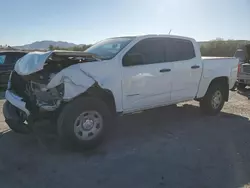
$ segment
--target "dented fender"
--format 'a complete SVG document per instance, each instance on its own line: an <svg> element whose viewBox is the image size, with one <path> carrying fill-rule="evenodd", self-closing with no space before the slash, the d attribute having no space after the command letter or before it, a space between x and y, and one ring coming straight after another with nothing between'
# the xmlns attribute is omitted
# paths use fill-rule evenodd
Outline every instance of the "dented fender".
<svg viewBox="0 0 250 188"><path fill-rule="evenodd" d="M106 90L106 89L111 91L114 97L116 109L117 113L118 112L122 111L122 97L121 78L119 73L112 76L114 72L114 70L118 70L110 62L108 63L102 62L101 64L97 63L93 63L77 64L71 66L64 69L55 75L50 81L47 86L47 89L55 88L57 86L63 83L64 85L64 90L63 101L69 101L82 94L88 90L92 86L96 83L102 88Z"/></svg>
<svg viewBox="0 0 250 188"><path fill-rule="evenodd" d="M28 53L22 61L18 61L15 67L15 71L21 76L28 76L37 72L39 72L37 76L41 79L44 79L38 76L43 71L47 71L45 75L46 80L42 83L36 80L29 86L32 94L39 96L36 102L38 102L41 107L53 105L53 109L55 109L61 101L69 101L84 93L95 84L107 91L111 92L115 101L116 112L123 112L123 97L121 64L117 62L121 62L120 56L117 56L111 59L105 60L99 58L94 54L84 52L66 51L53 51L51 52L34 52ZM59 62L61 61L60 56L70 57L83 57L83 62L72 62L72 64L66 64L66 66L61 66ZM52 67L53 63L59 63L59 66ZM84 60L90 58L90 61Z"/></svg>
<svg viewBox="0 0 250 188"><path fill-rule="evenodd" d="M55 87L63 83L64 83L64 93L63 100L69 100L83 93L97 81L90 75L91 74L85 72L81 69L79 64L76 64L64 69L55 75L48 84L46 89L50 89Z"/></svg>

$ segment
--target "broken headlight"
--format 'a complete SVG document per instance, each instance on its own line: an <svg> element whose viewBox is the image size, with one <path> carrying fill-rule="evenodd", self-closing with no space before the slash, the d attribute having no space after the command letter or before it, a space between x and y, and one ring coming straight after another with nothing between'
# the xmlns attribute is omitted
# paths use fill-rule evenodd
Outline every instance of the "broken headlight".
<svg viewBox="0 0 250 188"><path fill-rule="evenodd" d="M63 83L54 88L48 89L46 89L46 87L44 85L32 82L30 85L31 86L29 92L30 90L30 95L35 96L31 98L36 99L34 101L39 108L43 110L49 111L53 111L59 107L63 98L64 92L64 85Z"/></svg>

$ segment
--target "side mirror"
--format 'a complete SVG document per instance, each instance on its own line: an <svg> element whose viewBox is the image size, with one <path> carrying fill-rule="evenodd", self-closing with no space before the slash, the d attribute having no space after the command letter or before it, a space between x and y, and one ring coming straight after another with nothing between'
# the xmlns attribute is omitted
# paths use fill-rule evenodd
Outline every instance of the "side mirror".
<svg viewBox="0 0 250 188"><path fill-rule="evenodd" d="M144 59L142 55L141 54L133 53L130 53L126 54L123 58L123 66L128 66L143 65L144 63Z"/></svg>

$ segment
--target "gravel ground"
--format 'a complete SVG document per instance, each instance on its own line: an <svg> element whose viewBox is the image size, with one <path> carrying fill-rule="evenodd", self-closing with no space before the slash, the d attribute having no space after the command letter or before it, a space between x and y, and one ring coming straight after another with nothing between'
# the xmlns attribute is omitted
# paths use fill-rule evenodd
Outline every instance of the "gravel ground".
<svg viewBox="0 0 250 188"><path fill-rule="evenodd" d="M108 138L102 146L92 151L66 151L60 148L56 139L36 133L31 135L20 135L9 131L0 112L0 187L23 188L58 187L62 188L75 187L88 187L95 188L99 187L116 188L148 188L167 187L174 188L193 187L206 188L210 187L231 188L242 187L250 182L250 124L249 120L250 114L250 101L243 95L233 92L230 96L230 100L219 115L215 117L208 117L201 115L196 102L189 102L181 104L176 107L165 107L134 115L126 116L118 120L117 124L109 134ZM4 103L2 99L0 106Z"/></svg>

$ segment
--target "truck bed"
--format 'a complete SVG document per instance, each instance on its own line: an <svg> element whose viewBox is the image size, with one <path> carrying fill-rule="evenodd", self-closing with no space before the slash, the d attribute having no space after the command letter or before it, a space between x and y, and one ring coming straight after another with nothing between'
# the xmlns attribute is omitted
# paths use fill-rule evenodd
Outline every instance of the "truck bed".
<svg viewBox="0 0 250 188"><path fill-rule="evenodd" d="M237 59L233 57L202 57L203 67L203 78L209 78L213 76L214 77L226 76L230 75L229 86L230 90L233 87L237 78L238 63L238 59Z"/></svg>
<svg viewBox="0 0 250 188"><path fill-rule="evenodd" d="M208 56L204 56L200 58L203 58L201 59L207 60L212 59L210 60L215 59L236 59L233 57L212 57Z"/></svg>

